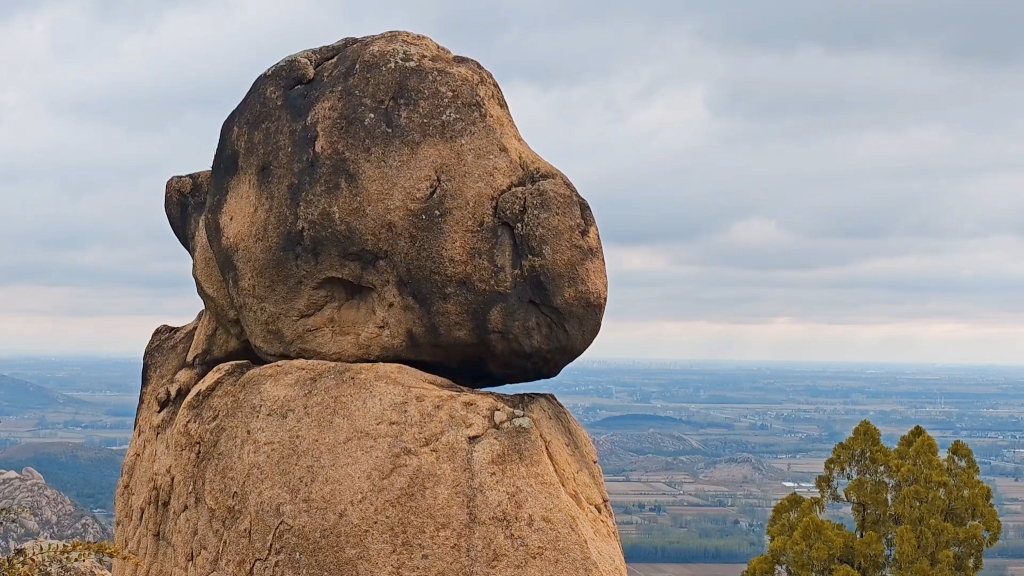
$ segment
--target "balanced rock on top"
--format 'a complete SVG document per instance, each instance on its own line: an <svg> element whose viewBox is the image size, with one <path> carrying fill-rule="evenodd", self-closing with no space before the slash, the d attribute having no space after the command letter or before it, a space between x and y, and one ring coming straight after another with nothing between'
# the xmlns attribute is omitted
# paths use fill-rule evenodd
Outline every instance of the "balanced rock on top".
<svg viewBox="0 0 1024 576"><path fill-rule="evenodd" d="M357 39L353 38L289 57L262 74L224 124L211 171L170 179L165 204L175 234L193 256L195 280L206 307L188 357L191 363L209 368L228 360L245 359L261 362L300 358L346 362L398 362L476 388L552 377L588 347L600 328L607 292L604 262L597 228L588 205L565 176L530 149L518 133L496 81L476 61L455 55L424 36L395 32Z"/></svg>

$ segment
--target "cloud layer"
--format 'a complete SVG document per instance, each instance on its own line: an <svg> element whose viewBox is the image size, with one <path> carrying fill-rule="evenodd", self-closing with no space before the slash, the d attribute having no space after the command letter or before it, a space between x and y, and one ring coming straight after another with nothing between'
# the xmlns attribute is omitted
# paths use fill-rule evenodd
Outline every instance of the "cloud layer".
<svg viewBox="0 0 1024 576"><path fill-rule="evenodd" d="M428 34L454 51L477 59L495 74L526 140L573 180L595 210L607 251L611 286L608 321L591 355L703 358L1016 362L1024 347L1024 199L1024 124L1018 115L1024 96L1024 40L1014 24L1024 20L1024 3L1005 1L901 0L859 2L839 8L810 0L712 2L708 1L414 2L239 1L7 0L0 10L0 247L0 352L140 352L155 324L187 322L199 308L186 257L162 217L162 190L166 177L209 167L221 122L259 73L286 54L346 37L404 28Z"/></svg>

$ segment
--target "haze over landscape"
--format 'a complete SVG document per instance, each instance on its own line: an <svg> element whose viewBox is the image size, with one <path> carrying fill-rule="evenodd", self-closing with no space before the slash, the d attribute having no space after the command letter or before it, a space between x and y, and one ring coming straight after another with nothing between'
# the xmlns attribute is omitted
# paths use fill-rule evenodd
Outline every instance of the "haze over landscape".
<svg viewBox="0 0 1024 576"><path fill-rule="evenodd" d="M37 551L56 570L76 566L95 576L164 576L174 573L556 574L570 576L773 576L781 573L1024 576L1024 123L1019 114L1024 95L1024 4L1007 0L904 0L837 3L791 0L498 1L150 0L0 0L0 324L0 574L38 575Z"/></svg>
<svg viewBox="0 0 1024 576"><path fill-rule="evenodd" d="M8 354L95 354L138 357L155 325L187 323L201 306L189 277L190 262L163 221L161 193L166 176L208 166L221 121L268 62L313 45L394 28L415 29L484 64L501 84L519 129L534 149L564 171L588 199L601 226L610 280L608 311L601 334L585 357L1017 363L1024 348L1022 205L1022 131L1018 105L1024 95L1024 43L1016 29L1024 7L1012 2L910 1L829 6L814 2L590 2L420 3L168 1L12 1L0 5L0 182L0 243L18 248L0 253L0 352Z"/></svg>

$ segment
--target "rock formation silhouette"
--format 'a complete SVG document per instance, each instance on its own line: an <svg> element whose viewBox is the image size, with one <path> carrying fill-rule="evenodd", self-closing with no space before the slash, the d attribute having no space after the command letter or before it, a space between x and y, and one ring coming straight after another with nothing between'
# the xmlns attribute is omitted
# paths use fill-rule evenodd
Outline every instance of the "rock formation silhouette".
<svg viewBox="0 0 1024 576"><path fill-rule="evenodd" d="M477 62L452 54L424 36L394 32L343 41L286 58L262 75L224 124L211 170L169 180L165 205L172 230L194 259L193 274L206 308L187 327L159 327L146 350L138 417L116 497L117 542L140 559L140 566L116 563L114 574L150 576L180 574L625 575L625 567L594 447L567 410L550 395L504 395L475 389L554 376L588 347L600 328L608 288L598 231L589 207L565 176L530 150L517 132L497 83Z"/></svg>

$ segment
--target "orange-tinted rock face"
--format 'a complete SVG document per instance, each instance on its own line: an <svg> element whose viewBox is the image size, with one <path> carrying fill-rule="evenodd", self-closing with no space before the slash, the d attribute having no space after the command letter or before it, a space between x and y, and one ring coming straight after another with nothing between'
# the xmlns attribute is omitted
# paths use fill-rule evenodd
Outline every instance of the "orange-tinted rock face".
<svg viewBox="0 0 1024 576"><path fill-rule="evenodd" d="M190 357L208 368L226 360L245 358L267 361L301 358L353 362L395 362L417 367L473 388L552 377L586 349L599 331L608 288L598 231L589 207L565 176L533 152L520 137L492 75L474 61L454 55L425 37L398 32L344 41L289 57L262 75L224 124L212 171L170 180L166 204L173 229L195 259L195 279L209 312Z"/></svg>
<svg viewBox="0 0 1024 576"><path fill-rule="evenodd" d="M625 576L626 570L609 501L589 438L564 407L549 395L507 395L471 390L403 365L295 360L259 366L243 361L222 364L202 378L184 359L197 325L159 330L147 350L144 387L135 432L116 497L117 543L136 556L140 564L115 563L117 576L167 576L181 574L350 574L440 576L483 574L490 575Z"/></svg>
<svg viewBox="0 0 1024 576"><path fill-rule="evenodd" d="M520 138L494 79L477 63L454 55L421 35L392 33L345 41L289 57L262 75L224 125L212 170L169 180L165 207L174 233L193 257L193 275L206 308L188 327L159 327L147 348L137 422L116 496L117 542L140 563L115 563L117 576L275 574L625 576L625 565L596 454L587 436L561 404L547 395L506 396L472 389L553 376L585 350L599 331L606 299L606 274L593 214L565 176L534 154Z"/></svg>

